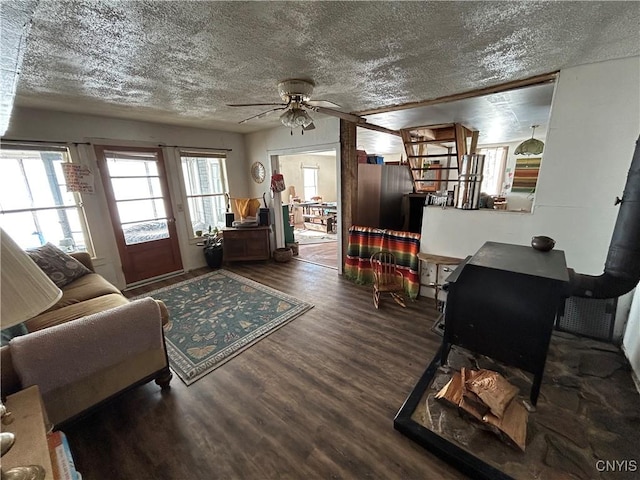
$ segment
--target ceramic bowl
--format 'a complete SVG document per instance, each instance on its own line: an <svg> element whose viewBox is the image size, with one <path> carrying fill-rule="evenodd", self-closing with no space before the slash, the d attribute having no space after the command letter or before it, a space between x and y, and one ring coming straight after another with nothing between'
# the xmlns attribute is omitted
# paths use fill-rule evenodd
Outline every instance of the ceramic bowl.
<svg viewBox="0 0 640 480"><path fill-rule="evenodd" d="M531 241L531 245L534 249L545 252L549 251L553 249L555 245L555 240L549 237L545 236L534 236Z"/></svg>

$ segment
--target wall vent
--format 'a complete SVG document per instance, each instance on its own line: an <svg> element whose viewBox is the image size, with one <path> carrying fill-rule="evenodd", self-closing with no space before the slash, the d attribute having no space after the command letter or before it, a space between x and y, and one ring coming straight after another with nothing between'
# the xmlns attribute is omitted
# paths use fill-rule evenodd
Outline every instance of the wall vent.
<svg viewBox="0 0 640 480"><path fill-rule="evenodd" d="M617 302L617 298L605 299L597 299L572 296L566 299L563 311L558 314L556 321L556 328L559 330L591 338L612 342Z"/></svg>

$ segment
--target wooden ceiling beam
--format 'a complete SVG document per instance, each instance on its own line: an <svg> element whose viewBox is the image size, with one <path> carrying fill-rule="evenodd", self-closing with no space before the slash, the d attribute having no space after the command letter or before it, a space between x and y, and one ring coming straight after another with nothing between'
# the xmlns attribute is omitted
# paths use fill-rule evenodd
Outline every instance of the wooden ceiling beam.
<svg viewBox="0 0 640 480"><path fill-rule="evenodd" d="M554 82L557 78L559 71L549 73L510 82L456 94L420 101L394 105L357 112L357 115L364 116L427 106L455 101L470 98L527 87Z"/></svg>
<svg viewBox="0 0 640 480"><path fill-rule="evenodd" d="M355 124L358 127L364 128L384 133L391 134L389 135L401 136L401 135L400 131L393 130L388 128L373 124L366 122L360 122Z"/></svg>

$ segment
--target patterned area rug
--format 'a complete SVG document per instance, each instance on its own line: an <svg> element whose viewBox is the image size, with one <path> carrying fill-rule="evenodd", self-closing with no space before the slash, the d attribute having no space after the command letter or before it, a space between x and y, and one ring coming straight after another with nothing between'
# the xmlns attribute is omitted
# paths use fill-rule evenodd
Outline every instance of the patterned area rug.
<svg viewBox="0 0 640 480"><path fill-rule="evenodd" d="M187 385L192 384L261 339L308 310L313 306L269 287L228 271L218 270L199 277L153 291L145 295L164 301L170 313L170 322L165 328L166 345L171 367Z"/></svg>

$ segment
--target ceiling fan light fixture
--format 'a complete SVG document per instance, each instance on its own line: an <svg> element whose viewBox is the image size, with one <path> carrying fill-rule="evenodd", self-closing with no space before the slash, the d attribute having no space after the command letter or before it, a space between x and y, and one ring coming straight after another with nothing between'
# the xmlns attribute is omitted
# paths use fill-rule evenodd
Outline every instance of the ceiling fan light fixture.
<svg viewBox="0 0 640 480"><path fill-rule="evenodd" d="M303 111L302 110L303 120L302 127L307 127L313 123L313 119L309 116L307 112Z"/></svg>
<svg viewBox="0 0 640 480"><path fill-rule="evenodd" d="M515 148L514 155L537 155L541 154L544 148L544 143L541 141L533 138L535 132L535 128L540 125L534 125L531 127L533 130L531 138L524 141Z"/></svg>
<svg viewBox="0 0 640 480"><path fill-rule="evenodd" d="M286 126L291 128L302 127L307 127L314 121L308 114L305 110L298 108L291 108L283 113L280 117L282 124Z"/></svg>

